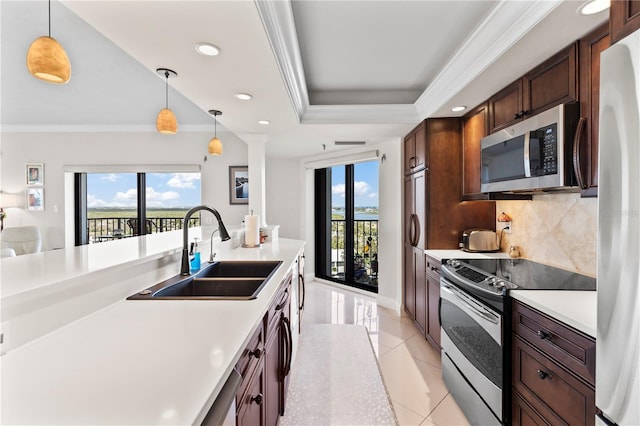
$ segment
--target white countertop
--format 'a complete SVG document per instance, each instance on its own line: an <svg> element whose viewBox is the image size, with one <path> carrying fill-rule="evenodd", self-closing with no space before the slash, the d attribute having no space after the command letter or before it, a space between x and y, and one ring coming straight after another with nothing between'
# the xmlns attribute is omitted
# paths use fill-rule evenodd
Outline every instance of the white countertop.
<svg viewBox="0 0 640 426"><path fill-rule="evenodd" d="M551 290L514 290L509 293L512 297L570 326L596 339L597 317L597 291L573 291Z"/></svg>
<svg viewBox="0 0 640 426"><path fill-rule="evenodd" d="M465 259L508 258L508 253L503 252L483 253L479 253L467 252L460 249L426 249L425 254L436 259L440 261L443 259Z"/></svg>
<svg viewBox="0 0 640 426"><path fill-rule="evenodd" d="M217 395L244 348L253 330L259 323L285 274L304 245L302 241L281 239L275 243L264 244L261 248L240 248L219 254L217 260L284 260L283 264L274 274L257 299L251 301L155 300L121 300L0 356L2 384L1 424L199 424ZM82 248L62 250L17 260L15 268L30 265L35 277L33 282L24 283L29 290L52 284L52 276L58 281L76 278L99 269L106 272L129 262L138 262L141 255L161 257L175 252L181 244L181 234L172 238L168 232L166 237L121 240ZM19 273L17 269L7 272L3 261L3 294L11 296L21 291L17 284L5 282L6 273ZM139 286L141 290L155 283L141 280ZM110 260L99 258L108 252ZM60 262L49 262L54 256Z"/></svg>

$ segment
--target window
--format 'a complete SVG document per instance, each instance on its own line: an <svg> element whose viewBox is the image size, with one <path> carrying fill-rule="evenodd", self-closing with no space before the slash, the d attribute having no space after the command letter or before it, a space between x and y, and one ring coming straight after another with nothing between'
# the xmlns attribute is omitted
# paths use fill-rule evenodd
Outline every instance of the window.
<svg viewBox="0 0 640 426"><path fill-rule="evenodd" d="M319 277L375 292L377 292L378 278L378 161L337 166L316 170L315 178L316 230L316 270Z"/></svg>
<svg viewBox="0 0 640 426"><path fill-rule="evenodd" d="M96 243L145 234L182 229L182 220L189 209L201 203L200 172L172 173L153 172L145 173L119 172L108 173L99 172L95 173L75 173L75 200L76 245ZM199 214L191 218L189 226L199 226Z"/></svg>

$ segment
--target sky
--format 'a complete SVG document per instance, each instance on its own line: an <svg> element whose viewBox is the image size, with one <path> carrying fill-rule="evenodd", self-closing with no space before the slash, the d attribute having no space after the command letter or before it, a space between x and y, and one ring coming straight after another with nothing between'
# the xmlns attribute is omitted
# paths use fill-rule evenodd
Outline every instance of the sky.
<svg viewBox="0 0 640 426"><path fill-rule="evenodd" d="M354 201L355 207L378 207L378 161L356 163L354 166L354 191L355 199ZM345 166L336 166L332 168L332 206L345 207Z"/></svg>
<svg viewBox="0 0 640 426"><path fill-rule="evenodd" d="M191 207L201 204L201 188L200 173L146 173L147 208L168 207ZM92 173L87 175L87 202L89 208L112 207L135 208L137 199L137 173Z"/></svg>

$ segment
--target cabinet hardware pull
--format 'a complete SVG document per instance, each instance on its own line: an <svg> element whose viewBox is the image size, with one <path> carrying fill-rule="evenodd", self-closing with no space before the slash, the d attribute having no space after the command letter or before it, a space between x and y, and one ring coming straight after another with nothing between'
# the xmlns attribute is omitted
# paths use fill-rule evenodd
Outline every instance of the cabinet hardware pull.
<svg viewBox="0 0 640 426"><path fill-rule="evenodd" d="M301 300L299 306L299 311L300 311L304 310L305 298L306 293L304 277L302 274L299 274L299 283L298 281L299 288L299 292L301 288L301 291L302 295ZM301 286L300 288L300 284L301 282Z"/></svg>
<svg viewBox="0 0 640 426"><path fill-rule="evenodd" d="M281 302L276 306L276 310L280 310L285 306L288 295L288 288L284 293Z"/></svg>
<svg viewBox="0 0 640 426"><path fill-rule="evenodd" d="M544 380L547 378L551 379L551 375L548 373L539 369L538 368L537 373L538 377L543 380Z"/></svg>
<svg viewBox="0 0 640 426"><path fill-rule="evenodd" d="M432 266L430 267L431 271L436 271L434 272L440 273L440 270L437 268Z"/></svg>
<svg viewBox="0 0 640 426"><path fill-rule="evenodd" d="M550 340L551 338L551 334L547 332L540 330L539 331L538 329L537 334L540 339L545 339Z"/></svg>
<svg viewBox="0 0 640 426"><path fill-rule="evenodd" d="M518 119L521 118L521 114L520 113L516 113L514 116L514 119Z"/></svg>
<svg viewBox="0 0 640 426"><path fill-rule="evenodd" d="M263 395L260 393L250 398L250 402L254 402L258 405L262 405L263 401Z"/></svg>
<svg viewBox="0 0 640 426"><path fill-rule="evenodd" d="M258 347L252 351L249 352L249 356L251 357L252 356L258 359L261 357L264 352L264 350L263 349Z"/></svg>
<svg viewBox="0 0 640 426"><path fill-rule="evenodd" d="M583 137L586 132L585 130L587 122L586 118L582 117L579 120L579 121L577 126L573 144L573 151L572 155L574 172L575 174L578 186L582 189L587 189L587 186L585 182L582 173L580 150Z"/></svg>

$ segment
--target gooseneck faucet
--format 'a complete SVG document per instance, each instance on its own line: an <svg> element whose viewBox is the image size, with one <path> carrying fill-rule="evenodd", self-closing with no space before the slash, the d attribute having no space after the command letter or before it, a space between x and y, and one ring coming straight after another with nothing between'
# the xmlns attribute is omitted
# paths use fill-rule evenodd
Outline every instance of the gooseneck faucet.
<svg viewBox="0 0 640 426"><path fill-rule="evenodd" d="M185 276L190 275L189 255L188 248L188 224L192 215L197 212L202 210L206 210L212 213L216 217L218 224L218 228L222 242L231 239L223 223L218 211L205 205L200 205L195 207L194 207L187 212L184 218L183 225L183 247L182 254L180 275Z"/></svg>

